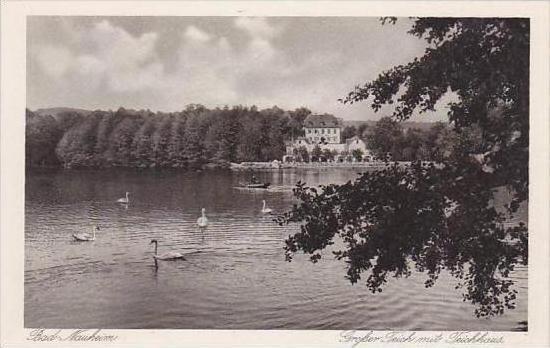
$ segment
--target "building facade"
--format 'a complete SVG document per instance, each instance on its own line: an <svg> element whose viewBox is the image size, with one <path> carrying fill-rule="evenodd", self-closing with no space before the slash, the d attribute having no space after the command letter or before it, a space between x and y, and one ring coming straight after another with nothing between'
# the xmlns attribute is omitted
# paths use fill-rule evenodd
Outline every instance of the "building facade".
<svg viewBox="0 0 550 348"><path fill-rule="evenodd" d="M326 114L321 115L309 115L304 121L304 128L305 136L310 143L319 144L341 144L341 120L332 115Z"/></svg>
<svg viewBox="0 0 550 348"><path fill-rule="evenodd" d="M331 115L309 115L304 121L304 136L286 143L286 154L283 159L284 162L295 161L370 161L374 159L373 158L364 141L357 136L352 137L344 142L341 141L342 121Z"/></svg>

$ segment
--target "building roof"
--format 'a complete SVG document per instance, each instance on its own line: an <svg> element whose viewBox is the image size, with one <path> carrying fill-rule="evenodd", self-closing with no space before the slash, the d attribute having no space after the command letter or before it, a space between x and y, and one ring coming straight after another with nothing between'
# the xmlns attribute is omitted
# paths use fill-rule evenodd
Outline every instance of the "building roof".
<svg viewBox="0 0 550 348"><path fill-rule="evenodd" d="M310 144L310 142L308 138L301 136L303 137L299 137L293 140L289 140L285 141L285 145L288 146L295 146L299 145Z"/></svg>
<svg viewBox="0 0 550 348"><path fill-rule="evenodd" d="M358 140L364 143L364 141L358 136L356 135L350 138L346 139L346 144L348 144L348 145L357 140Z"/></svg>
<svg viewBox="0 0 550 348"><path fill-rule="evenodd" d="M341 127L341 121L334 116L329 114L315 115L312 114L307 116L303 123L305 128L330 128Z"/></svg>

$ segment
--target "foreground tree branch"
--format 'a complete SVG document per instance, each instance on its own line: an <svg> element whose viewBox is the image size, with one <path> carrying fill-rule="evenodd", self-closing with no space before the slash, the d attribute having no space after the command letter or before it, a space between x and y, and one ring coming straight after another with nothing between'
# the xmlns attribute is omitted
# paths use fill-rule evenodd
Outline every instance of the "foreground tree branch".
<svg viewBox="0 0 550 348"><path fill-rule="evenodd" d="M415 20L410 33L426 40L429 45L423 56L406 65L395 67L383 73L375 80L358 87L344 99L344 103L368 101L377 112L385 104L395 105L392 118L405 121L416 112L435 110L435 104L449 91L456 93L457 101L450 102L448 115L451 126L456 134L473 125L481 130L482 146L473 147L466 142L458 143L450 154L436 163L413 162L409 168L390 163L383 171L363 173L356 181L340 185L329 185L316 189L299 182L293 193L301 201L291 210L278 218L279 224L300 223L300 231L287 239L285 248L288 261L299 250L309 255L314 263L321 258L322 250L330 248L336 258L347 262L347 279L354 283L366 276L366 285L371 292L380 292L390 276L407 277L414 270L427 273L426 288L434 285L441 271L446 270L457 279L457 288L463 288L464 300L473 303L478 316L502 314L505 309L514 307L515 293L509 275L517 264L527 264L527 227L523 222L513 225L506 223L528 197L529 93L529 21L524 19L422 18ZM495 192L511 192L511 197L502 210L495 198Z"/></svg>

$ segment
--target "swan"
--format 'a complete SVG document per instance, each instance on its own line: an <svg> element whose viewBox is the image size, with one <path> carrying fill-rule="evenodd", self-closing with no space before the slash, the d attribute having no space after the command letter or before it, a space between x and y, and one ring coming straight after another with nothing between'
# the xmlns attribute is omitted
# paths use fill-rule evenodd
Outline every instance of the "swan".
<svg viewBox="0 0 550 348"><path fill-rule="evenodd" d="M202 228L207 227L208 223L208 220L205 214L205 208L202 208L201 213L202 211L202 216L197 219L197 223L200 228Z"/></svg>
<svg viewBox="0 0 550 348"><path fill-rule="evenodd" d="M91 235L87 233L73 234L73 238L77 241L94 241L95 239L95 234L96 230L100 230L99 226L93 226L92 229L92 233Z"/></svg>
<svg viewBox="0 0 550 348"><path fill-rule="evenodd" d="M120 198L116 201L119 203L121 203L128 204L129 202L129 196L130 192L126 192L125 198Z"/></svg>
<svg viewBox="0 0 550 348"><path fill-rule="evenodd" d="M155 252L154 256L153 256L155 260L186 260L182 253L174 252L167 252L159 255L157 251L158 249L158 241L154 239L152 240L151 240L150 244L155 244Z"/></svg>
<svg viewBox="0 0 550 348"><path fill-rule="evenodd" d="M272 213L272 209L266 207L266 202L267 201L263 200L263 207L261 211L261 212L265 214L269 214Z"/></svg>

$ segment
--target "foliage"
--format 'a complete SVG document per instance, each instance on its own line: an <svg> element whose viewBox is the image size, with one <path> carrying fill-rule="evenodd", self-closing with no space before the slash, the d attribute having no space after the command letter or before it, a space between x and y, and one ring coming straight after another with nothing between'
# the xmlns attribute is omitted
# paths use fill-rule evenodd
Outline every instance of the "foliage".
<svg viewBox="0 0 550 348"><path fill-rule="evenodd" d="M58 126L55 119L49 115L43 116L37 115L26 109L26 141L25 145L26 157L26 166L41 165L58 165L58 160L54 152L62 131Z"/></svg>
<svg viewBox="0 0 550 348"><path fill-rule="evenodd" d="M341 137L343 141L353 137L353 136L357 135L358 131L355 126L347 126L342 130L341 135Z"/></svg>
<svg viewBox="0 0 550 348"><path fill-rule="evenodd" d="M300 161L305 162L309 162L310 160L309 152L305 146L302 146L297 149L297 151L298 157Z"/></svg>
<svg viewBox="0 0 550 348"><path fill-rule="evenodd" d="M364 154L362 150L360 149L354 149L351 154L352 154L353 158L357 161L362 161L363 156Z"/></svg>
<svg viewBox="0 0 550 348"><path fill-rule="evenodd" d="M528 176L529 112L529 20L514 18L420 18L415 21L410 33L427 41L430 45L423 56L406 65L401 65L382 73L376 80L357 87L343 100L350 103L370 99L372 108L377 111L385 104L395 104L393 118L400 120L408 119L416 110L421 113L434 110L438 100L449 91L457 95L458 101L450 102L448 116L450 121L458 130L476 124L482 128L490 151L484 159L487 165L501 168L494 175L499 184L511 186L516 194L516 203L526 199L528 191Z"/></svg>
<svg viewBox="0 0 550 348"><path fill-rule="evenodd" d="M370 131L369 135L367 138L367 147L373 151L374 155L378 158L386 158L387 154L392 154L393 158L397 160L400 159L399 150L401 141L403 138L403 131L401 125L389 117L382 117Z"/></svg>
<svg viewBox="0 0 550 348"><path fill-rule="evenodd" d="M282 158L285 151L284 142L302 131L303 121L311 112L305 108L300 108L290 112L275 107L259 111L255 107L249 108L240 106L211 109L192 104L180 112L166 113L143 110L138 111L121 108L114 112L97 110L86 114L75 111L63 112L54 117L49 115L40 115L27 110L26 143L26 160L29 167L46 165L72 167L110 167L114 166L148 168L148 167L197 169L208 163L226 167L230 162L245 161L269 161Z"/></svg>
<svg viewBox="0 0 550 348"><path fill-rule="evenodd" d="M336 151L332 151L329 149L323 149L322 153L322 157L327 161L332 161L334 160Z"/></svg>
<svg viewBox="0 0 550 348"><path fill-rule="evenodd" d="M75 111L62 112L54 117L47 115L39 115L27 110L27 166L50 165L62 165L66 167L107 167L116 166L146 168L182 168L195 169L209 163L225 168L230 162L251 161L269 161L282 158L285 153L284 142L303 132L303 120L311 113L306 107L287 112L276 107L263 110L239 106L210 110L193 103L180 112L166 113L143 110L137 111L120 108L115 112L98 110L86 114ZM437 124L429 131L412 129L405 133L400 125L388 118L382 118L374 127L368 128L365 124L355 128L347 128L352 136L360 132L370 148L383 159L388 153L396 160L435 159L449 155L449 148L462 137L468 137L469 130L465 128L460 136L453 129ZM316 151L315 159L333 160L337 154ZM309 162L311 154L305 154L303 150L297 158Z"/></svg>
<svg viewBox="0 0 550 348"><path fill-rule="evenodd" d="M517 264L527 264L527 228L524 223L504 224L528 197L529 94L529 20L514 18L420 18L415 20L410 33L426 40L428 45L424 55L408 64L395 67L380 74L377 79L357 87L342 101L349 103L369 100L375 112L385 104L395 105L392 119L382 119L386 126L368 130L374 136L371 145L377 154L391 153L395 157L424 157L431 151L438 163L423 164L419 159L409 167L389 164L385 170L363 173L355 182L310 189L300 182L293 192L300 202L278 219L279 223L301 223L301 230L286 240L287 259L300 250L310 255L313 262L320 260L322 250L332 248L337 259L346 261L349 281L358 282L366 272L366 285L372 292L380 292L390 276L408 277L413 269L427 274L426 287L432 286L444 269L457 278L457 286L464 290L464 300L473 303L478 316L501 314L505 309L514 307L515 291L509 275ZM436 125L424 135L414 132L403 136L396 121L406 120L416 112L435 110L436 104L450 90L456 97L449 105L449 126ZM499 193L510 192L511 198L500 204Z"/></svg>
<svg viewBox="0 0 550 348"><path fill-rule="evenodd" d="M297 137L305 135L303 127L303 123L307 116L311 114L310 110L304 107L302 107L289 112L290 116L289 125L290 129L288 133L291 135L291 139L295 139Z"/></svg>
<svg viewBox="0 0 550 348"><path fill-rule="evenodd" d="M311 160L315 162L315 161L319 161L323 153L323 152L319 145L316 145L313 149L311 153Z"/></svg>

